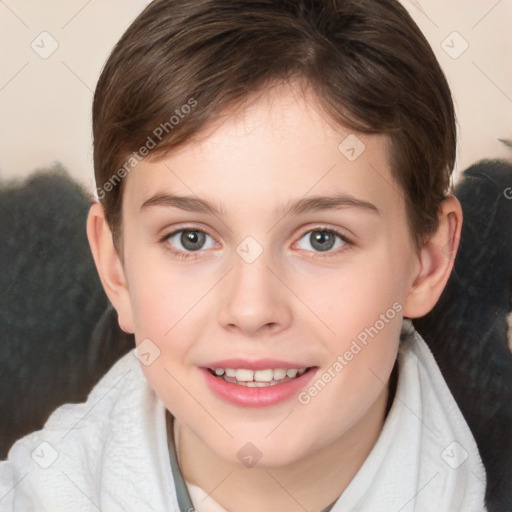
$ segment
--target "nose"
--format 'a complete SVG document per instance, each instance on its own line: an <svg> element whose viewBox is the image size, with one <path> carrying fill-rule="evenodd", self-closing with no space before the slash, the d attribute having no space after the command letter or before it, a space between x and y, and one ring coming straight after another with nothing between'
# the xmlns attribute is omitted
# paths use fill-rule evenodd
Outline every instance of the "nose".
<svg viewBox="0 0 512 512"><path fill-rule="evenodd" d="M234 254L234 267L226 278L220 300L220 306L218 312L218 320L221 326L229 331L242 333L247 336L253 337L263 335L275 334L289 327L292 317L290 293L280 280L276 278L276 271L269 268L269 262L264 252L255 262L248 263Z"/></svg>

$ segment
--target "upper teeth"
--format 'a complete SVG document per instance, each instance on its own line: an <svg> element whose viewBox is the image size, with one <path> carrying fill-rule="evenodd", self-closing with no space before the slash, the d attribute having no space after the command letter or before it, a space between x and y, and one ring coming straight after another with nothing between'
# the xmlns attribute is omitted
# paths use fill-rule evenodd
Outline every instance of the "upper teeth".
<svg viewBox="0 0 512 512"><path fill-rule="evenodd" d="M219 376L225 375L228 377L232 377L241 382L248 382L252 381L261 382L270 382L273 380L281 380L286 377L293 378L302 375L307 369L287 369L281 368L273 369L257 370L255 371L247 369L215 368L215 374Z"/></svg>

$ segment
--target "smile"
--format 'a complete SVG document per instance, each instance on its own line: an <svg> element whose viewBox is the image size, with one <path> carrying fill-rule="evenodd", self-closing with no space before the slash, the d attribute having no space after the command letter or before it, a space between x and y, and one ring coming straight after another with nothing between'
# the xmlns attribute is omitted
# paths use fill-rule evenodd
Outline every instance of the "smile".
<svg viewBox="0 0 512 512"><path fill-rule="evenodd" d="M229 404L241 407L265 407L282 403L297 398L299 392L305 388L314 377L320 367L314 366L306 367L305 365L291 362L272 360L261 360L257 362L238 359L232 359L213 363L199 369L204 376L208 388L216 397Z"/></svg>
<svg viewBox="0 0 512 512"><path fill-rule="evenodd" d="M283 368L257 370L225 368L216 368L213 374L220 379L227 382L242 386L251 387L266 387L273 386L287 382L303 375L309 368L298 369L294 368L289 369Z"/></svg>

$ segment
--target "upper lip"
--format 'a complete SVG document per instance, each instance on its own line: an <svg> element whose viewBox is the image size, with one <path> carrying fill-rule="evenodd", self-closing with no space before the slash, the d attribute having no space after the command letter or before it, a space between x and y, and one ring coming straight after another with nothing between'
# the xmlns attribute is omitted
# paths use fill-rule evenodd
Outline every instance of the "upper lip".
<svg viewBox="0 0 512 512"><path fill-rule="evenodd" d="M244 359L235 358L233 359L227 359L205 364L204 367L213 370L220 368L259 370L284 368L285 369L305 369L310 367L313 365L307 365L300 363L274 359L264 359L252 360L252 361Z"/></svg>

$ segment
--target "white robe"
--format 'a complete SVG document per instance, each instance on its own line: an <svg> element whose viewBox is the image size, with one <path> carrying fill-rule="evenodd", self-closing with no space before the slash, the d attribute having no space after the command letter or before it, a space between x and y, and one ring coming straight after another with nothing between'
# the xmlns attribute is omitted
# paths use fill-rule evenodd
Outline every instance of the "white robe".
<svg viewBox="0 0 512 512"><path fill-rule="evenodd" d="M135 356L131 352L119 360L94 388L85 403L62 405L50 416L43 430L28 435L14 444L6 461L0 463L0 511L5 512L121 512L179 512L167 445L165 408L149 386ZM421 337L415 331L402 343L399 355L399 374L396 395L380 436L365 462L333 508L331 512L484 512L485 473L474 439L429 349ZM201 501L201 490L190 486L189 490L195 508L200 512L220 509L212 500Z"/></svg>

